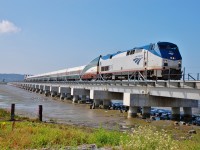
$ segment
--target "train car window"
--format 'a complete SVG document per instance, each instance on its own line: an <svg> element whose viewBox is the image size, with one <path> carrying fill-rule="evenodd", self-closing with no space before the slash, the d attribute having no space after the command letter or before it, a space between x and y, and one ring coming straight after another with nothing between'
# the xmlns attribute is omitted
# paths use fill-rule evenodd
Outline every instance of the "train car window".
<svg viewBox="0 0 200 150"><path fill-rule="evenodd" d="M135 50L132 50L130 54L131 55L135 53Z"/></svg>
<svg viewBox="0 0 200 150"><path fill-rule="evenodd" d="M143 52L142 51L142 49L138 49L134 52L137 53Z"/></svg>
<svg viewBox="0 0 200 150"><path fill-rule="evenodd" d="M101 66L101 71L108 71L109 70L109 66L103 66L102 68Z"/></svg>

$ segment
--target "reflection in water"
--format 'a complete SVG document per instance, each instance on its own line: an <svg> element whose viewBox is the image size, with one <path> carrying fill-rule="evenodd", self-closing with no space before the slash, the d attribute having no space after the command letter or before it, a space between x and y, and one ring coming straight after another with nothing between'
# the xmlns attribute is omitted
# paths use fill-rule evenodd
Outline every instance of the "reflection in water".
<svg viewBox="0 0 200 150"><path fill-rule="evenodd" d="M111 128L115 127L120 124L125 123L126 119L126 113L123 113L123 114L118 111L109 110L103 110L97 109L93 110L89 109L89 105L83 104L74 104L69 100L66 101L54 100L52 98L43 96L44 95L29 92L18 88L6 85L0 85L0 108L10 109L10 105L13 103L17 104L16 105L16 113L19 115L30 117L34 117L33 118L37 117L38 107L38 105L43 105L43 117L45 121L54 120L56 120L56 122L82 125L95 127L99 127L100 125L106 127Z"/></svg>

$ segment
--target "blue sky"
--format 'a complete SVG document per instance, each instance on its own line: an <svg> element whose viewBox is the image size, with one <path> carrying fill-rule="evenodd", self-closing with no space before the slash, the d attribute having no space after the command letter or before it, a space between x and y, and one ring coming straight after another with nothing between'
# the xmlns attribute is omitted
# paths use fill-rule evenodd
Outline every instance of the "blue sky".
<svg viewBox="0 0 200 150"><path fill-rule="evenodd" d="M160 41L167 41L177 44L180 50L183 60L183 66L185 66L187 72L194 73L200 72L200 51L199 47L200 41L200 1L196 0L135 0L19 0L15 1L7 0L0 0L0 73L11 73L34 74L47 72L86 64L99 55L103 55L121 50L126 50L137 46L141 46Z"/></svg>

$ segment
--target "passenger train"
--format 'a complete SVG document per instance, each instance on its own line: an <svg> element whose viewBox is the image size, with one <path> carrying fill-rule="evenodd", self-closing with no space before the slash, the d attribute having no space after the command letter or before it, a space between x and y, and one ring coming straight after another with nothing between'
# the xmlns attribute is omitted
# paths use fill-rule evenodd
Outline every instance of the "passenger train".
<svg viewBox="0 0 200 150"><path fill-rule="evenodd" d="M169 42L159 42L155 43L152 43L148 45L140 47L136 47L132 49L124 51L119 51L115 53L103 56L99 56L93 60L88 64L84 66L75 67L47 73L36 75L28 76L24 79L27 81L64 81L87 80L136 80L156 80L154 79L161 80L169 80L167 79L177 80L181 79L182 75L181 66L182 68L182 58L177 45Z"/></svg>

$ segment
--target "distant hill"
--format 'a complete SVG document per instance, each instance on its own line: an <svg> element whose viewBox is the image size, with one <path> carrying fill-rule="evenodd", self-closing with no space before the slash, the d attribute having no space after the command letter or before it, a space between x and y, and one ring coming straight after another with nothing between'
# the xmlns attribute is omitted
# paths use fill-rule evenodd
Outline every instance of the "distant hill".
<svg viewBox="0 0 200 150"><path fill-rule="evenodd" d="M18 74L0 74L0 82L9 82L16 81L20 81L24 80L24 75Z"/></svg>

